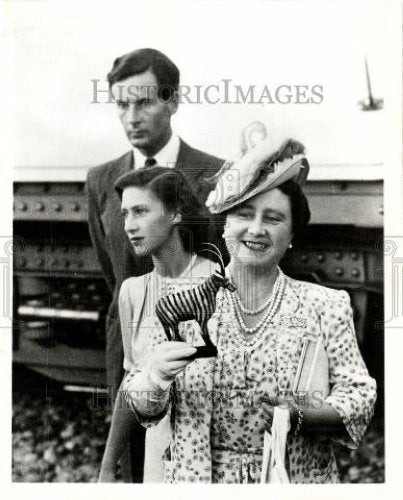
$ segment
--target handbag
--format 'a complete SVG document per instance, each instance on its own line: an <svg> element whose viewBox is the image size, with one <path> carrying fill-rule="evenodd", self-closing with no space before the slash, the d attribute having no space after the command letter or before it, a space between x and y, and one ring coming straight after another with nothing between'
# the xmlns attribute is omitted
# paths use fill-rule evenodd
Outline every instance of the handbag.
<svg viewBox="0 0 403 500"><path fill-rule="evenodd" d="M327 356L322 342L305 338L303 344L301 353L293 385L293 395L300 409L318 408L329 393L329 369ZM271 432L265 432L264 436L263 457L261 483L290 483L285 463L287 435L291 427L289 409L276 406L274 410Z"/></svg>
<svg viewBox="0 0 403 500"><path fill-rule="evenodd" d="M293 386L293 393L294 399L301 409L313 408L318 409L329 394L329 372L328 359L322 342L306 338L303 341L302 349Z"/></svg>

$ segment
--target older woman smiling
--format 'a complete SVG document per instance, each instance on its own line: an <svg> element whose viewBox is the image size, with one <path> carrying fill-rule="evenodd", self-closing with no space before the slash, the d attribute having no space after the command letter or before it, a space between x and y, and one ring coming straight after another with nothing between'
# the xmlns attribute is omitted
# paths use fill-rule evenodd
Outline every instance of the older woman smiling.
<svg viewBox="0 0 403 500"><path fill-rule="evenodd" d="M231 258L227 269L236 290L221 289L218 294L216 311L209 324L209 331L218 351L217 358L192 360L192 349L189 345L188 361L184 352L176 354L168 342L155 341L142 366L130 372L124 385L127 400L145 426L153 426L171 408L171 442L166 457L166 480L172 482L221 482L228 483L259 482L262 474L264 433L270 431L277 406L288 404L285 470L292 483L338 482L338 473L332 447L334 440L357 448L372 415L376 396L376 382L369 376L356 342L348 293L289 278L280 270L279 263L289 247L298 240L310 219L308 202L301 188L308 171L303 145L292 139L276 145L266 139L234 163L226 163L216 178L217 186L207 202L211 212L224 214L226 221L224 236ZM324 394L320 406L301 405L292 390L306 339L322 345L328 365L329 395Z"/></svg>

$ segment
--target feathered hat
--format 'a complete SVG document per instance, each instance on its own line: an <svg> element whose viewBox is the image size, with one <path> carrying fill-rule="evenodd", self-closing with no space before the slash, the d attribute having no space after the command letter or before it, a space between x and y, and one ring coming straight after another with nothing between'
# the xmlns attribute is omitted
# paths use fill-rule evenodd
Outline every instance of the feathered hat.
<svg viewBox="0 0 403 500"><path fill-rule="evenodd" d="M242 153L233 159L225 162L220 171L209 180L216 183L216 187L209 195L206 202L207 207L211 213L215 214L224 212L262 192L270 190L291 179L301 185L305 183L309 170L309 164L304 155L305 147L299 142L293 139L279 140L268 138L265 126L260 122L254 122L245 129L242 138ZM256 135L261 140L256 144ZM249 137L244 137L246 132Z"/></svg>

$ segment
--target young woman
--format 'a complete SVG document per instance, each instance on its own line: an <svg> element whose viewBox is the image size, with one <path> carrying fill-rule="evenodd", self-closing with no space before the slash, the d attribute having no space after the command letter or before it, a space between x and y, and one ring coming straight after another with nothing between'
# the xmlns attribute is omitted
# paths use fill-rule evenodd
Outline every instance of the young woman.
<svg viewBox="0 0 403 500"><path fill-rule="evenodd" d="M348 293L285 277L278 265L289 247L299 238L310 218L308 202L299 184L308 166L302 155L304 146L295 141L289 141L276 150L269 141L265 141L232 165L224 165L217 186L207 202L212 212L224 214L226 218L224 237L231 256L228 271L237 291L219 290L215 315L210 321L209 328L218 350L217 358L191 361L192 347L188 351L188 361L184 360L185 352L177 353L165 342L155 341L143 364L126 377L124 388L128 402L145 426L155 425L170 407L174 413L171 435L170 461L166 466L166 480L173 482L219 482L230 483L259 482L262 472L264 432L271 429L276 406L288 403L290 428L287 435L285 466L289 480L294 483L325 483L338 481L336 462L332 449L333 440L357 448L372 415L376 396L376 383L369 375L357 346ZM305 339L322 343L328 364L329 392L320 403L301 406L292 389ZM153 401L145 401L139 390L152 391Z"/></svg>
<svg viewBox="0 0 403 500"><path fill-rule="evenodd" d="M209 218L202 214L202 208L189 187L182 174L169 168L152 167L131 172L123 176L116 182L115 187L121 199L121 208L126 233L136 253L140 256L151 255L155 269L147 275L130 278L123 282L120 292L119 308L124 350L124 368L127 372L135 368L142 358L143 354L149 347L150 339L167 340L163 330L155 315L155 306L158 298L165 294L195 286L212 274L216 267L213 262L197 254L197 250L208 240ZM129 431L138 425L136 416L128 409L120 391L114 409L111 426L101 467L99 482L114 482L118 462L124 449ZM144 481L162 481L162 455L169 443L169 423L166 417L160 424L147 433L144 468ZM176 348L176 354L189 351L188 346L181 342L173 342L170 346ZM193 330L193 325L187 325L187 329ZM194 335L198 334L195 326ZM133 447L141 444L132 443Z"/></svg>

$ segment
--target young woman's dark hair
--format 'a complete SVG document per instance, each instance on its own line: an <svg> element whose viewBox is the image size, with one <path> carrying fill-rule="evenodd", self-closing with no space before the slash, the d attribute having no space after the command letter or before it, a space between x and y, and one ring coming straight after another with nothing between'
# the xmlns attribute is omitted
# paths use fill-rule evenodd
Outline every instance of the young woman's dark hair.
<svg viewBox="0 0 403 500"><path fill-rule="evenodd" d="M163 204L167 210L181 214L181 222L178 223L179 234L185 250L191 252L199 252L202 243L209 242L209 229L211 222L209 215L195 196L185 178L179 171L170 168L154 167L150 167L133 171L120 177L115 184L115 188L121 200L124 188L135 187L149 189ZM204 256L209 257L208 252Z"/></svg>
<svg viewBox="0 0 403 500"><path fill-rule="evenodd" d="M117 82L124 80L129 77L143 73L149 70L155 75L158 85L158 95L162 100L166 101L171 99L177 91L179 86L180 72L176 65L164 54L156 49L144 48L126 54L116 59L111 70L107 76L110 87Z"/></svg>

